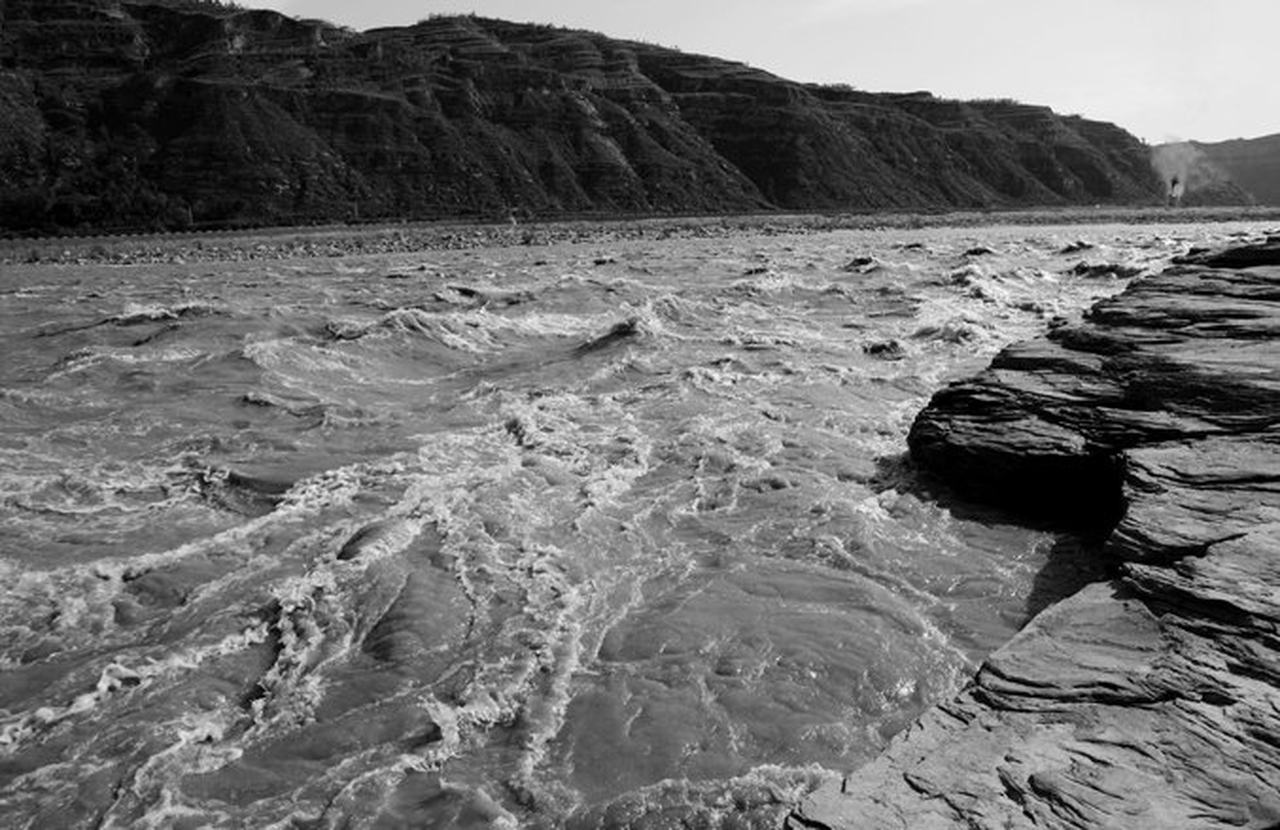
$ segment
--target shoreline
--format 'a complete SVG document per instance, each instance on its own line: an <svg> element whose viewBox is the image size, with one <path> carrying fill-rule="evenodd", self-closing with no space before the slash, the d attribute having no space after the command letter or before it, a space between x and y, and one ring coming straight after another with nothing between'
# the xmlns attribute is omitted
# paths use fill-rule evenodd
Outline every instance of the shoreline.
<svg viewBox="0 0 1280 830"><path fill-rule="evenodd" d="M458 221L381 223L153 233L0 238L0 265L39 264L75 265L96 264L118 265L321 258L515 246L543 246L567 243L596 243L675 238L726 238L743 233L773 235L818 233L849 230L876 231L1057 225L1144 224L1158 225L1280 220L1280 207L1193 208L1100 206L1006 211L960 211L941 213L764 213L733 215L570 218L519 223Z"/></svg>
<svg viewBox="0 0 1280 830"><path fill-rule="evenodd" d="M1064 503L1084 492L1122 505L1103 550L1113 574L1044 610L986 660L959 695L925 713L875 760L809 796L789 818L788 828L975 827L1280 827L1280 608L1280 333L1280 238L1258 246L1194 255L1094 306L1082 322L1004 350L985 372L941 390L916 420L909 441L914 459L977 501L1027 507L1028 492L1085 520L1089 505Z"/></svg>

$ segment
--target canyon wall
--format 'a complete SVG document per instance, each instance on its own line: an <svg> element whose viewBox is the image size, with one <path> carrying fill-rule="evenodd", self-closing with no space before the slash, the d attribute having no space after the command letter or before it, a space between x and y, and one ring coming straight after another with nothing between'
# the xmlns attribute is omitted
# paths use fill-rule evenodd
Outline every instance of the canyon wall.
<svg viewBox="0 0 1280 830"><path fill-rule="evenodd" d="M849 88L798 84L746 65L586 32L471 17L438 17L410 26L356 33L330 24L202 2L123 0L8 0L0 14L0 146L0 231L21 232L142 230L402 218L467 218L814 210L932 209L1162 202L1164 185L1148 164L1149 147L1115 126L1011 101L958 102L923 94L873 94Z"/></svg>

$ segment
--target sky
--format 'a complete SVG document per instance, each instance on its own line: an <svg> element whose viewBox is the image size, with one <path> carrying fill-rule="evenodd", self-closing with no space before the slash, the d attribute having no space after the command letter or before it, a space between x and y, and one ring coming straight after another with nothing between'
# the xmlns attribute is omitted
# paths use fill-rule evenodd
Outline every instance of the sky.
<svg viewBox="0 0 1280 830"><path fill-rule="evenodd" d="M847 84L868 91L926 90L947 98L1011 98L1117 124L1152 144L1176 140L1215 141L1280 133L1280 0L639 0L238 0L244 6L273 8L293 16L324 19L360 30L389 25L408 25L434 14L464 13L581 28L739 61L796 81Z"/></svg>

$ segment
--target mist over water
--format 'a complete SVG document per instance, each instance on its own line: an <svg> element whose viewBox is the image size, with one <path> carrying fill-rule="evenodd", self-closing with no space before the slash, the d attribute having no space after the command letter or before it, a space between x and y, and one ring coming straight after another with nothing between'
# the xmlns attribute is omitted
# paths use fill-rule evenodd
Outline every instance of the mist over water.
<svg viewBox="0 0 1280 830"><path fill-rule="evenodd" d="M1084 543L934 500L903 457L910 420L944 382L982 368L997 349L1124 287L1125 280L1078 262L1154 271L1187 248L1251 229L1222 225L856 232L590 244L267 263L7 268L0 288L0 816L12 827L170 827L625 826L659 814L767 825L816 782L868 760L926 707L946 697L1034 611L1049 555Z"/></svg>

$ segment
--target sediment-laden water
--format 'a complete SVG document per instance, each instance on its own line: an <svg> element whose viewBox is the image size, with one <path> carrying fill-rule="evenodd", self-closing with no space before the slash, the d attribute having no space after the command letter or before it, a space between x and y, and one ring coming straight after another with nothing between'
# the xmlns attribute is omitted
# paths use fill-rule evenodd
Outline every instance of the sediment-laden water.
<svg viewBox="0 0 1280 830"><path fill-rule="evenodd" d="M903 458L910 419L944 381L979 369L1004 343L1034 335L1191 246L1223 240L1246 225L853 232L505 248L383 257L175 266L8 267L0 278L0 810L5 827L618 827L677 818L714 826L766 826L819 779L864 763L925 707L946 697L1056 589L1044 568L1078 542L934 500Z"/></svg>

